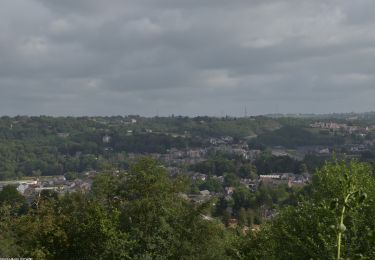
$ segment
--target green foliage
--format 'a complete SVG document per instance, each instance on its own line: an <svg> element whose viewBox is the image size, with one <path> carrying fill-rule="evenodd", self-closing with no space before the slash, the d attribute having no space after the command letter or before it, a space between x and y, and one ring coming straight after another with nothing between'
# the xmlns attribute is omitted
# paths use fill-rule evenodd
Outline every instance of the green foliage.
<svg viewBox="0 0 375 260"><path fill-rule="evenodd" d="M258 178L257 170L256 166L249 163L245 164L244 164L239 168L238 173L239 177L244 178L252 179L254 180Z"/></svg>
<svg viewBox="0 0 375 260"><path fill-rule="evenodd" d="M207 222L200 217L205 211L204 207L196 207L181 197L177 195L184 188L179 182L175 182L168 178L166 174L165 169L159 166L153 161L145 158L132 166L124 181L120 186L120 195L123 202L122 221L122 230L130 234L130 237L136 241L136 246L134 250L134 257L142 259L147 258L156 258L187 259L206 256L209 258L217 254L223 254L221 250L209 251L214 247L220 243L224 232L217 224ZM210 234L210 236L203 236L203 234Z"/></svg>
<svg viewBox="0 0 375 260"><path fill-rule="evenodd" d="M66 180L73 180L78 178L78 173L76 172L69 172L65 173L65 176Z"/></svg>
<svg viewBox="0 0 375 260"><path fill-rule="evenodd" d="M255 194L251 192L248 188L241 186L237 188L233 194L233 198L234 204L233 208L236 210L244 209L255 208L255 203L256 197L255 199Z"/></svg>
<svg viewBox="0 0 375 260"><path fill-rule="evenodd" d="M300 191L288 188L284 185L273 186L261 185L255 193L239 183L239 178L257 179L257 173L284 172L313 172L322 166L325 158L308 154L302 162L286 157L276 157L266 152L254 162L223 152L211 152L207 161L191 166L191 170L213 175L224 176L224 184L210 176L206 181L194 183L192 187L195 192L205 189L220 193L226 185L236 187L234 194L217 199L212 219L210 214L214 200L199 205L191 203L184 194L192 186L183 178L169 178L164 168L146 157L131 166L126 153L163 153L172 148L204 147L208 137L234 136L234 143L249 137L251 148L263 148L267 145L282 145L286 147L294 147L302 145L342 145L344 141L362 142L362 138L337 136L329 132L320 132L306 128L311 120L286 118L274 119L264 117L250 118L171 117L167 118L143 118L134 116L130 117L57 118L45 117L0 117L0 180L33 176L65 174L68 179L75 179L82 171L95 170L102 172L95 180L89 194L74 193L61 196L54 192L41 192L30 208L14 187L5 187L0 193L0 257L32 257L36 259L277 259L322 259L339 257L357 259L375 259L375 182L373 170L369 165L355 162L348 164L343 162L327 164L314 175L313 184ZM239 230L230 231L221 224L220 219L226 224L233 216L239 220ZM275 218L259 226L261 214L270 209L277 213ZM374 158L370 151L362 153L362 159L369 162ZM257 227L245 236L242 226ZM109 135L111 140L103 142L103 135ZM137 124L130 123L131 118L137 118ZM116 175L112 169L120 170Z"/></svg>
<svg viewBox="0 0 375 260"><path fill-rule="evenodd" d="M0 192L0 205L6 204L11 205L20 204L24 204L25 202L25 198L17 191L16 187L11 185L8 185L4 187L3 188Z"/></svg>
<svg viewBox="0 0 375 260"><path fill-rule="evenodd" d="M328 159L330 159L325 156L320 156L312 154L307 154L304 158L303 162L305 164L308 171L308 172L313 173L319 169L324 166L326 160Z"/></svg>
<svg viewBox="0 0 375 260"><path fill-rule="evenodd" d="M13 223L14 215L12 212L11 207L10 205L0 205L0 231L1 229L0 236L0 257L16 256L20 250L21 249L17 243L17 238L14 232L12 227Z"/></svg>
<svg viewBox="0 0 375 260"><path fill-rule="evenodd" d="M240 182L239 178L233 173L226 173L224 177L224 186L227 187L235 187L239 186Z"/></svg>
<svg viewBox="0 0 375 260"><path fill-rule="evenodd" d="M297 206L288 206L280 211L277 217L267 226L261 232L259 236L248 238L255 250L261 242L267 250L263 252L259 251L256 253L267 259L332 259L336 258L339 245L342 258L358 258L373 259L375 255L375 242L373 238L373 231L375 227L374 215L375 205L375 179L371 168L366 164L354 162L347 164L343 162L328 163L319 171L315 174L312 186L310 187L307 196L299 198ZM342 238L342 242L337 241L340 233ZM245 253L248 248L244 246L244 255L251 257ZM343 207L347 208L343 215Z"/></svg>
<svg viewBox="0 0 375 260"><path fill-rule="evenodd" d="M258 172L266 174L267 173L291 173L300 174L302 169L302 163L288 156L276 156L272 155L269 153L262 153L261 156L254 161L254 165L255 165Z"/></svg>
<svg viewBox="0 0 375 260"><path fill-rule="evenodd" d="M32 257L36 259L218 259L227 258L228 243L229 235L222 225L215 220L207 220L202 217L209 212L212 205L212 201L199 205L194 205L180 195L186 188L186 183L184 179L170 179L167 175L165 169L149 158L144 158L131 166L129 172L121 174L104 173L98 176L94 182L92 192L88 194L74 193L60 197L51 192L43 193L36 197L34 205L29 211L19 215L14 215L6 204L0 207L0 226L2 231L0 235L0 255L8 257ZM7 188L1 194L4 202L14 201L18 199L18 194L14 192L13 188Z"/></svg>
<svg viewBox="0 0 375 260"><path fill-rule="evenodd" d="M300 126L296 126L286 125L274 131L270 131L265 133L258 136L257 141L262 144L266 145L275 146L282 146L292 148L299 146L316 145L335 145L344 143L344 138L342 137L333 136L318 134L316 134Z"/></svg>
<svg viewBox="0 0 375 260"><path fill-rule="evenodd" d="M22 214L26 212L28 208L28 206L25 197L20 194L17 190L15 186L10 185L6 185L0 192L0 207L3 206L10 206L12 207L11 212L14 214Z"/></svg>
<svg viewBox="0 0 375 260"><path fill-rule="evenodd" d="M222 176L226 173L230 172L234 172L236 171L236 167L233 159L229 159L222 156L214 156L214 157L202 162L192 166L191 167L192 170L202 173L207 174Z"/></svg>
<svg viewBox="0 0 375 260"><path fill-rule="evenodd" d="M224 191L222 182L221 182L217 179L210 177L209 178L200 184L199 187L200 190L208 190L211 192L220 192Z"/></svg>
<svg viewBox="0 0 375 260"><path fill-rule="evenodd" d="M260 117L255 120L246 119L201 117L193 118L182 117L156 118L142 118L137 116L121 117L62 117L56 118L44 116L34 117L19 116L14 118L6 117L0 117L0 181L24 176L59 175L69 172L81 172L91 170L102 170L111 167L127 169L129 163L124 153L164 153L169 149L174 148L183 149L189 147L204 147L207 143L207 138L214 137L232 136L238 138L242 138L263 132L267 129L275 129L280 125L275 119ZM111 140L104 142L103 140L104 135L109 135ZM138 123L131 123L131 119L136 119Z"/></svg>

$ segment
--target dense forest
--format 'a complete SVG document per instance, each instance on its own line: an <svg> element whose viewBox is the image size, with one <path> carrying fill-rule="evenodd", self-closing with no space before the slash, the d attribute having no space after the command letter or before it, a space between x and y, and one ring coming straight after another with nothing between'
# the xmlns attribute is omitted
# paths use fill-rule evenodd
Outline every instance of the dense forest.
<svg viewBox="0 0 375 260"><path fill-rule="evenodd" d="M211 200L202 204L192 203L182 195L189 187L189 181L184 178L169 178L164 168L151 159L143 158L131 165L129 171L116 173L104 172L96 177L90 193L73 193L60 196L51 191L44 191L29 205L13 186L6 186L0 193L0 257L31 257L35 259L375 259L375 177L373 168L365 163L337 161L325 164L314 176L312 184L306 187L295 195L294 201L282 207L274 218L260 225L251 224L243 219L235 229L223 225L222 216L216 217L215 213L220 202ZM234 196L238 201L247 197L238 195Z"/></svg>
<svg viewBox="0 0 375 260"><path fill-rule="evenodd" d="M248 143L250 148L263 150L268 147L281 146L288 148L294 148L300 146L323 145L345 149L344 145L361 142L357 137L332 135L322 131L315 132L308 128L310 123L315 122L315 118L275 118L265 117L235 118L226 117L222 118L202 117L189 118L185 117L165 117L145 118L137 116L118 117L64 117L56 118L44 116L36 117L17 116L17 117L0 117L0 180L19 178L25 176L60 175L69 172L81 172L89 170L104 170L110 168L126 169L129 165L128 154L133 153L143 154L158 153L166 153L169 149L205 148L209 143L210 138L217 138L229 136L233 139L233 143L244 141ZM320 159L308 158L305 163L312 171L322 163L314 164ZM279 166L265 166L262 162L257 162L258 172L269 169L279 169ZM281 166L288 171L299 168L294 161L288 166ZM367 153L368 160L375 158L374 153ZM357 120L357 124L363 124L363 120Z"/></svg>

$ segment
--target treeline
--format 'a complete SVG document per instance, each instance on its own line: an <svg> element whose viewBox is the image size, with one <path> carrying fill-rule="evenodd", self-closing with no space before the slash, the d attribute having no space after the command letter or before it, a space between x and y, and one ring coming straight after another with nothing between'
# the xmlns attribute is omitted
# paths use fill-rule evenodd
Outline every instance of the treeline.
<svg viewBox="0 0 375 260"><path fill-rule="evenodd" d="M163 168L150 159L142 159L130 167L128 173L103 173L97 177L89 194L73 193L61 197L52 192L42 192L29 207L13 187L5 187L0 193L0 257L31 257L35 259L375 259L375 176L372 168L368 164L353 162L349 163L341 162L328 163L314 175L313 183L295 196L295 202L281 208L273 219L260 225L257 220L247 219L244 214L237 228L226 227L221 221L222 216L217 216L217 210L222 202L192 203L182 195L190 184L183 178L170 179ZM234 200L243 201L243 197L250 196L249 205L243 204L237 211L241 214L252 211L252 195L239 190L233 196ZM254 201L262 205L268 201Z"/></svg>
<svg viewBox="0 0 375 260"><path fill-rule="evenodd" d="M196 171L207 174L206 180L195 179L189 192L193 194L200 194L200 191L208 190L214 194L220 194L213 214L221 219L223 223L228 224L230 220L234 218L244 224L260 224L265 219L264 212L271 212L285 205L295 203L295 199L301 188L297 187L288 187L288 181L286 180L278 185L254 184L259 185L257 189L253 189L246 184L241 182L241 179L251 179L256 183L258 180L259 169L264 172L269 173L273 173L268 169L273 169L277 172L294 172L288 168L295 163L302 166L300 162L294 160L289 157L276 157L266 153L253 162L242 157L221 152L212 153L208 160L190 166L190 170ZM232 196L226 196L226 189L234 189ZM303 173L299 168L297 174ZM266 172L264 167L269 167ZM276 166L278 168L271 168Z"/></svg>
<svg viewBox="0 0 375 260"><path fill-rule="evenodd" d="M320 156L312 154L307 154L303 160L298 160L285 155L286 156L276 156L267 151L263 151L255 160L245 159L244 157L224 152L215 152L210 155L207 160L195 164L189 165L189 170L198 172L209 175L220 176L224 176L227 174L232 173L239 178L244 178L257 179L259 174L282 173L291 173L299 175L305 173L313 173L316 169L321 167L329 157L325 156Z"/></svg>
<svg viewBox="0 0 375 260"><path fill-rule="evenodd" d="M349 163L341 162L328 163L315 174L312 185L306 188L299 198L294 206L288 206L282 209L272 221L262 226L262 231L249 236L242 241L240 251L249 259L373 259L375 255L375 221L373 217L375 213L375 180L374 169L367 164L354 162Z"/></svg>
<svg viewBox="0 0 375 260"><path fill-rule="evenodd" d="M299 146L314 146L319 145L332 146L343 145L345 142L345 138L341 136L333 136L323 132L319 133L314 133L306 129L302 126L298 126L286 125L274 131L268 131L258 136L255 142L263 145L270 146L281 146L289 148L295 148Z"/></svg>
<svg viewBox="0 0 375 260"><path fill-rule="evenodd" d="M126 153L164 153L171 148L181 148L202 146L202 139L198 138L176 136L166 133L147 133L145 128L134 127L124 123L124 118L85 118L20 117L11 118L3 116L0 120L0 180L18 178L23 176L56 175L71 171L80 172L90 170L104 170L110 165L124 168L127 164ZM109 136L109 140L103 140L104 136Z"/></svg>
<svg viewBox="0 0 375 260"><path fill-rule="evenodd" d="M80 172L90 170L103 170L113 165L126 168L128 164L126 155L130 153L163 153L172 148L183 149L187 148L208 147L208 137L218 137L229 136L234 137L234 142L247 140L252 137L248 142L252 149L264 149L270 146L296 147L302 145L319 145L334 146L343 144L343 137L327 135L312 132L305 128L310 123L312 119L304 119L286 118L274 119L265 117L237 118L227 117L223 118L203 117L190 118L186 117L165 117L145 118L137 116L120 117L49 117L45 116L35 117L17 116L19 117L0 117L0 180L30 176L62 174L71 171ZM257 170L262 173L272 171L300 172L302 168L293 159L283 158L271 158L266 164L260 161L256 163ZM218 175L223 175L222 163L218 161L213 163L209 162L206 164L213 164L216 170L212 170L212 165L201 165L202 172L207 172L207 166ZM309 164L304 162L310 171L315 169L317 165L313 163L316 158L310 158ZM371 154L364 154L366 161L375 157Z"/></svg>
<svg viewBox="0 0 375 260"><path fill-rule="evenodd" d="M0 236L0 257L31 257L37 259L193 259L208 259L219 258L228 254L225 244L230 241L230 235L218 221L207 221L201 217L210 209L210 203L197 206L184 199L179 193L184 191L185 180L181 179L172 180L168 178L164 169L151 160L143 159L132 166L127 174L103 174L97 177L93 185L91 193L86 195L79 193L68 194L62 197L52 192L42 192L27 210L21 196L15 193L15 189L5 188L0 194L0 202L1 206L0 223L2 232Z"/></svg>

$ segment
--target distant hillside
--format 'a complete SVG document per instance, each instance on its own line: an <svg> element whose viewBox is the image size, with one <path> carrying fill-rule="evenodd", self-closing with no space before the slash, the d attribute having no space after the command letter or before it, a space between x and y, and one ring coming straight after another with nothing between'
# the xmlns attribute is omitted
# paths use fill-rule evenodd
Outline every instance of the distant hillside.
<svg viewBox="0 0 375 260"><path fill-rule="evenodd" d="M288 126L284 126L281 128L273 131L269 131L258 136L256 141L264 145L273 146L282 146L290 148L294 148L298 146L317 145L336 145L343 144L346 140L342 137L332 136L328 135L324 135L313 133L310 131L300 127Z"/></svg>

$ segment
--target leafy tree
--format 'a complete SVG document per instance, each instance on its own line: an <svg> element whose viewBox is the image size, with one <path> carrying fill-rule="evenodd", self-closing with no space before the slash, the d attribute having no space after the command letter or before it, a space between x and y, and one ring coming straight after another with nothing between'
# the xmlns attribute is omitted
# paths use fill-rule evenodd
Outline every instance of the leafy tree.
<svg viewBox="0 0 375 260"><path fill-rule="evenodd" d="M222 182L221 182L217 179L211 178L209 178L205 181L199 186L200 190L209 190L211 192L222 192L223 190L223 186Z"/></svg>
<svg viewBox="0 0 375 260"><path fill-rule="evenodd" d="M172 181L167 177L165 169L156 164L156 162L145 158L133 165L120 188L121 201L123 201L122 224L122 230L130 234L131 238L137 241L134 253L134 257L139 258L161 258L184 259L192 258L200 256L210 258L218 254L223 254L223 251L210 251L221 242L220 237L224 236L224 231L217 224L207 222L202 219L202 215L209 204L205 204L201 207L196 208L176 194L183 189L180 183ZM213 236L202 236L208 232Z"/></svg>
<svg viewBox="0 0 375 260"><path fill-rule="evenodd" d="M65 173L65 176L66 180L73 180L78 178L78 173L76 172L69 172Z"/></svg>
<svg viewBox="0 0 375 260"><path fill-rule="evenodd" d="M322 134L318 134L314 133L303 127L297 126L286 125L282 127L273 131L269 131L262 134L257 137L257 141L263 144L273 146L282 146L292 148L299 146L314 145L335 145L344 143L344 139L339 136L333 136Z"/></svg>
<svg viewBox="0 0 375 260"><path fill-rule="evenodd" d="M257 169L254 165L248 164L244 164L239 168L238 173L239 177L244 178L256 179L258 178Z"/></svg>
<svg viewBox="0 0 375 260"><path fill-rule="evenodd" d="M6 185L8 186L4 186L3 188L0 192L0 204L7 204L11 205L18 204L23 204L25 203L25 199L18 191L15 186L11 185Z"/></svg>
<svg viewBox="0 0 375 260"><path fill-rule="evenodd" d="M255 196L248 188L241 186L234 191L233 196L234 206L233 206L235 210L246 209L253 208L255 205Z"/></svg>
<svg viewBox="0 0 375 260"><path fill-rule="evenodd" d="M1 229L0 236L0 257L17 256L19 253L21 249L17 243L17 237L13 230L12 226L14 223L13 221L15 217L13 213L12 214L11 206L9 205L1 205L0 208L0 231Z"/></svg>
<svg viewBox="0 0 375 260"><path fill-rule="evenodd" d="M18 191L15 186L11 185L6 185L0 192L0 206L9 205L7 206L12 206L12 210L10 210L14 213L21 214L26 212L28 207L25 197L21 195Z"/></svg>
<svg viewBox="0 0 375 260"><path fill-rule="evenodd" d="M227 173L226 175L225 173L224 180L224 186L227 187L235 187L239 186L240 182L239 178L233 173Z"/></svg>
<svg viewBox="0 0 375 260"><path fill-rule="evenodd" d="M300 198L297 206L289 206L281 210L275 219L261 231L261 235L253 241L254 247L261 241L268 250L260 254L267 258L288 259L314 259L323 258L327 259L342 258L364 258L371 259L375 257L375 242L374 238L375 222L373 217L375 213L375 179L371 168L366 164L355 162L348 164L344 162L328 163L319 171L315 175L307 196ZM261 239L267 237L267 242Z"/></svg>

